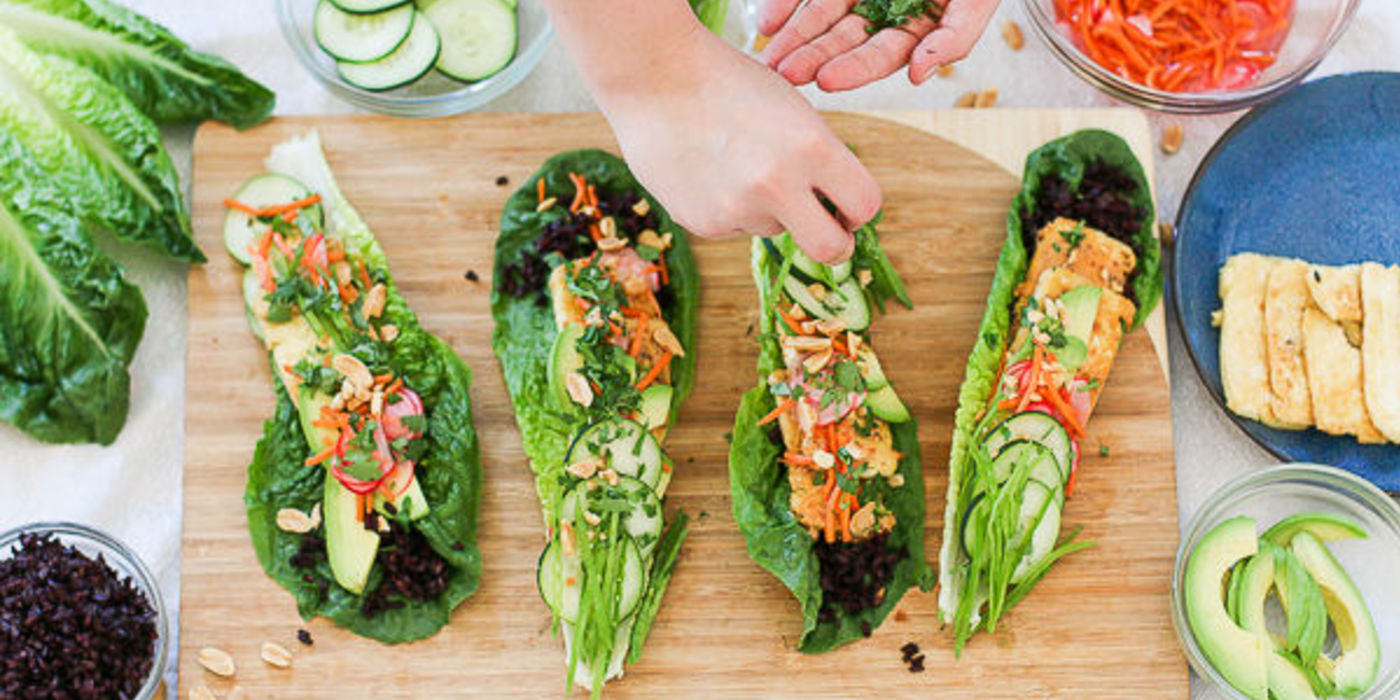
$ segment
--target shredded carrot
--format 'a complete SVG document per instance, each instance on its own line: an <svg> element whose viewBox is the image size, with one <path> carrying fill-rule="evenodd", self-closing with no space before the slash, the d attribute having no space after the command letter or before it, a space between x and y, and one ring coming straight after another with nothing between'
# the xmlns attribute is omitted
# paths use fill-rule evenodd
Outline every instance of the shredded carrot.
<svg viewBox="0 0 1400 700"><path fill-rule="evenodd" d="M335 447L333 446L309 457L305 461L305 466L314 466L323 462L335 454Z"/></svg>
<svg viewBox="0 0 1400 700"><path fill-rule="evenodd" d="M361 260L358 265L360 276L366 290L369 290L373 285L367 271L365 263Z"/></svg>
<svg viewBox="0 0 1400 700"><path fill-rule="evenodd" d="M258 216L259 210L250 206L233 199L225 199L223 203L228 208L236 210L251 216Z"/></svg>
<svg viewBox="0 0 1400 700"><path fill-rule="evenodd" d="M285 204L269 206L256 211L256 216L261 217L269 217L278 216L287 212L297 210L320 203L322 198L319 194L313 194L307 197Z"/></svg>
<svg viewBox="0 0 1400 700"><path fill-rule="evenodd" d="M797 321L783 309L781 305L775 305L776 309L784 323L797 335L803 335L799 322Z"/></svg>
<svg viewBox="0 0 1400 700"><path fill-rule="evenodd" d="M537 180L537 202L543 202L546 198L546 184L544 176L540 176Z"/></svg>
<svg viewBox="0 0 1400 700"><path fill-rule="evenodd" d="M850 527L851 512L849 507L851 498L847 497L842 497L840 501L838 512L839 512L841 533L844 541L848 542L852 541L852 537Z"/></svg>
<svg viewBox="0 0 1400 700"><path fill-rule="evenodd" d="M327 429L338 429L340 425L340 421L326 418L323 418L312 421L312 426Z"/></svg>
<svg viewBox="0 0 1400 700"><path fill-rule="evenodd" d="M777 419L784 413L793 407L795 403L791 398L785 397L779 402L775 408L761 418L756 425L765 425Z"/></svg>
<svg viewBox="0 0 1400 700"><path fill-rule="evenodd" d="M635 359L639 355L647 327L647 316L643 315L638 318L638 323L635 329L631 345L628 350L628 354Z"/></svg>
<svg viewBox="0 0 1400 700"><path fill-rule="evenodd" d="M295 253L285 239L279 234L275 232L273 234L273 242L282 253L290 260L294 257Z"/></svg>
<svg viewBox="0 0 1400 700"><path fill-rule="evenodd" d="M296 210L292 210L283 214L281 218L288 223L294 223L299 216L300 211Z"/></svg>
<svg viewBox="0 0 1400 700"><path fill-rule="evenodd" d="M1071 469L1071 473L1065 485L1065 494L1066 498L1072 497L1077 479L1077 467L1072 465Z"/></svg>
<svg viewBox="0 0 1400 700"><path fill-rule="evenodd" d="M664 250L658 254L658 263L660 267L661 277L661 281L663 285L669 285L669 272L665 257Z"/></svg>
<svg viewBox="0 0 1400 700"><path fill-rule="evenodd" d="M381 385L389 382L396 376L392 373L384 373L373 377L373 383L376 385Z"/></svg>
<svg viewBox="0 0 1400 700"><path fill-rule="evenodd" d="M638 391L642 391L655 380L672 360L673 354L670 350L667 350L659 361L653 365L644 377L640 380L636 386Z"/></svg>
<svg viewBox="0 0 1400 700"><path fill-rule="evenodd" d="M386 393L392 394L397 392L404 386L402 378L396 378L393 382L386 387Z"/></svg>
<svg viewBox="0 0 1400 700"><path fill-rule="evenodd" d="M1029 371L1029 380L1016 408L1017 413L1025 411L1031 400L1032 396L1036 394L1040 381L1041 367L1043 363L1043 345L1035 343Z"/></svg>
<svg viewBox="0 0 1400 700"><path fill-rule="evenodd" d="M1062 415L1067 429L1071 435L1077 438L1082 437L1084 433L1083 428L1080 424L1075 409L1066 402L1061 396L1058 388L1048 388L1044 393L1050 404L1056 408Z"/></svg>
<svg viewBox="0 0 1400 700"><path fill-rule="evenodd" d="M359 294L357 290L351 284L339 285L339 294L342 300L347 304L351 304L358 298Z"/></svg>
<svg viewBox="0 0 1400 700"><path fill-rule="evenodd" d="M597 208L599 201L597 195L596 190L594 185L587 185L587 190L588 194L587 198L588 206Z"/></svg>
<svg viewBox="0 0 1400 700"><path fill-rule="evenodd" d="M824 536L825 542L829 544L834 543L835 539L835 514L834 510L828 509L825 514L824 531Z"/></svg>
<svg viewBox="0 0 1400 700"><path fill-rule="evenodd" d="M328 247L327 256L327 262L334 263L345 260L346 256L344 250L340 248L330 249Z"/></svg>
<svg viewBox="0 0 1400 700"><path fill-rule="evenodd" d="M788 452L782 457L783 461L792 466L814 466L815 462L811 457L798 453Z"/></svg>
<svg viewBox="0 0 1400 700"><path fill-rule="evenodd" d="M575 194L569 208L570 212L578 212L587 202L587 184L585 178L575 173L569 173L568 176L575 188Z"/></svg>

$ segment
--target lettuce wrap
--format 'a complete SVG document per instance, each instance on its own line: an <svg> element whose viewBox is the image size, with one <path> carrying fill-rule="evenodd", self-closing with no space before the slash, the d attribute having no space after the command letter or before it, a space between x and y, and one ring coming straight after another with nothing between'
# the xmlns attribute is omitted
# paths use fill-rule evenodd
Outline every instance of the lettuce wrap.
<svg viewBox="0 0 1400 700"><path fill-rule="evenodd" d="M758 385L743 396L735 420L729 465L733 511L751 557L781 581L797 599L804 615L799 651L819 654L867 635L880 624L910 588L927 584L930 573L923 552L924 497L916 424L905 415L906 420L889 424L897 461L898 488L879 478L863 482L863 498L882 502L896 518L893 529L884 534L887 550L901 555L875 604L853 611L834 603L824 610L823 574L818 539L789 507L793 490L784 460L783 438L775 434L776 426L762 423L780 409L768 379L786 366L779 337L781 286L797 253L785 235L776 245L755 239L751 263L760 301ZM890 297L911 306L903 284L879 246L873 224L857 231L852 280L861 278L865 305L881 308ZM834 281L832 268L807 267L810 272Z"/></svg>

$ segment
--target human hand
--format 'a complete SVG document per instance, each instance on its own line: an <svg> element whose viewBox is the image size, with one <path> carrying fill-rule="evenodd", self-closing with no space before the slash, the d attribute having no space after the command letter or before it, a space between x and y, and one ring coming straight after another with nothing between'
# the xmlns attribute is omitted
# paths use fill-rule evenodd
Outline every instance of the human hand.
<svg viewBox="0 0 1400 700"><path fill-rule="evenodd" d="M746 233L767 237L789 230L800 247L817 260L832 263L848 258L855 242L850 232L874 218L882 203L879 186L849 148L835 136L805 99L778 76L706 33L699 31L636 74L634 81L596 93L634 173L680 225L703 237L725 237ZM834 218L824 207L819 195L835 205L839 213Z"/></svg>
<svg viewBox="0 0 1400 700"><path fill-rule="evenodd" d="M978 41L1000 0L947 0L938 21L926 15L900 26L868 33L869 21L853 12L858 0L790 0L766 0L759 14L759 32L772 37L760 59L796 86L815 81L825 91L850 90L884 78L907 64L910 83L921 85L937 68L964 58Z"/></svg>

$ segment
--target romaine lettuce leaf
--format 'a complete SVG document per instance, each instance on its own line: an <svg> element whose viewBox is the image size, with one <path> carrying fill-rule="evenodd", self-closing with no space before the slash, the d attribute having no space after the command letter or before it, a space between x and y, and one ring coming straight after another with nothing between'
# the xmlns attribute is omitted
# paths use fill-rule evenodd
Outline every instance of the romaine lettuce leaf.
<svg viewBox="0 0 1400 700"><path fill-rule="evenodd" d="M758 420L777 405L766 385L766 376L782 366L781 349L772 331L781 265L757 239L752 246L753 272L761 303L758 384L743 397L735 419L729 462L730 484L734 517L745 539L749 556L780 580L801 603L804 621L799 651L819 654L863 637L862 622L876 628L912 586L927 587L930 574L923 552L924 494L916 424L912 421L891 425L895 449L904 455L897 470L906 480L900 489L885 488L884 501L898 519L888 541L891 546L905 550L908 556L898 564L881 605L852 615L839 612L835 622L819 622L822 599L819 564L811 535L798 523L789 506L790 489L785 470L778 462L781 450ZM857 259L862 267L869 265L874 277L869 289L881 306L890 296L908 303L902 283L880 248L872 225L857 231Z"/></svg>
<svg viewBox="0 0 1400 700"><path fill-rule="evenodd" d="M190 235L190 225L177 173L165 149L158 129L117 90L86 69L58 56L44 57L30 50L9 31L0 26L0 170L6 181L0 185L0 192L21 208L37 198L66 209L89 225L122 239L147 245L182 261L201 262L205 259ZM21 180L8 170L7 163L23 154L30 156L46 172L42 178Z"/></svg>
<svg viewBox="0 0 1400 700"><path fill-rule="evenodd" d="M16 32L27 43L42 52L64 56L90 69L127 95L142 111L160 123L218 120L243 129L265 120L274 107L275 95L221 58L191 50L184 42L155 22L106 0L0 0L0 24Z"/></svg>
<svg viewBox="0 0 1400 700"><path fill-rule="evenodd" d="M723 30L730 0L689 0L691 7L702 24L713 33L720 34Z"/></svg>
<svg viewBox="0 0 1400 700"><path fill-rule="evenodd" d="M139 289L123 280L120 267L96 248L77 220L44 202L29 203L23 211L11 209L0 199L0 330L0 417L46 443L90 442L110 445L119 433L128 412L129 378L127 369L142 334L148 310ZM5 178L42 178L41 169L22 154L9 160Z"/></svg>

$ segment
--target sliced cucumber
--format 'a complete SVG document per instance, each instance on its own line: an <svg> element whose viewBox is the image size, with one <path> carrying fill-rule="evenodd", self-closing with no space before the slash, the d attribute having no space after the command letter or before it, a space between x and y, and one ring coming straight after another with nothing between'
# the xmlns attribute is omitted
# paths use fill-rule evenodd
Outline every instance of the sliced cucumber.
<svg viewBox="0 0 1400 700"><path fill-rule="evenodd" d="M577 621L586 573L579 557L566 555L558 538L551 541L541 556L537 569L537 585L544 601L562 619L571 623ZM630 617L640 606L646 585L646 569L638 545L628 536L622 534L615 546L623 546L623 553L615 602L616 618L623 619Z"/></svg>
<svg viewBox="0 0 1400 700"><path fill-rule="evenodd" d="M901 423L909 421L911 416L907 408L900 399L892 386L886 385L878 390L868 393L865 400L865 404L874 416L891 423Z"/></svg>
<svg viewBox="0 0 1400 700"><path fill-rule="evenodd" d="M653 489L640 480L630 477L621 477L617 486L610 486L599 477L594 477L588 481L578 484L566 494L561 505L560 518L574 523L577 529L582 529L587 521L582 517L585 510L601 515L610 511L621 511L623 519L623 528L635 541L643 557L647 557L659 541L664 524L661 500Z"/></svg>
<svg viewBox="0 0 1400 700"><path fill-rule="evenodd" d="M336 7L349 13L360 14L383 12L412 2L412 0L330 0Z"/></svg>
<svg viewBox="0 0 1400 700"><path fill-rule="evenodd" d="M1053 551L1059 534L1061 521L1060 505L1063 501L1063 490L1053 489L1038 481L1029 480L1022 496L1018 536L1030 530L1030 547L1013 572L1011 582L1016 583Z"/></svg>
<svg viewBox="0 0 1400 700"><path fill-rule="evenodd" d="M500 0L420 0L422 11L442 36L443 49L437 61L437 69L449 77L469 82L482 80L496 74L512 61L516 52L518 40L516 9Z"/></svg>
<svg viewBox="0 0 1400 700"><path fill-rule="evenodd" d="M590 457L605 459L606 465L620 475L637 478L654 490L659 483L663 470L663 456L659 443L643 425L635 421L620 417L598 422L584 430L574 442L567 458L571 465Z"/></svg>
<svg viewBox="0 0 1400 700"><path fill-rule="evenodd" d="M814 296L808 285L804 284L797 278L790 275L783 282L783 287L786 293L812 316L823 319L840 319L847 329L859 332L867 328L870 321L870 310L863 291L855 280L849 279L839 284L835 289L827 288L824 296L820 301Z"/></svg>
<svg viewBox="0 0 1400 700"><path fill-rule="evenodd" d="M664 385L653 385L646 388L641 395L641 407L642 421L645 427L650 430L666 426L669 420L672 401L674 391L672 387Z"/></svg>
<svg viewBox="0 0 1400 700"><path fill-rule="evenodd" d="M1028 411L1011 416L989 430L983 440L989 455L995 458L1003 446L1014 440L1031 440L1049 448L1056 458L1061 472L1061 483L1067 482L1073 462L1073 448L1070 437L1064 428L1053 416L1037 411Z"/></svg>
<svg viewBox="0 0 1400 700"><path fill-rule="evenodd" d="M242 288L245 304L245 314L251 331L259 341L265 341L265 331L263 317L266 312L267 303L265 298L266 294L260 280L253 270L249 269L244 272Z"/></svg>
<svg viewBox="0 0 1400 700"><path fill-rule="evenodd" d="M798 247L789 234L762 239L770 255L780 262L788 258L792 258L792 263L788 272L804 284L820 283L832 287L851 277L853 268L850 260L829 266L814 260Z"/></svg>
<svg viewBox="0 0 1400 700"><path fill-rule="evenodd" d="M432 69L440 54L441 44L438 34L431 23L426 21L415 21L407 37L396 49L386 56L375 61L364 63L337 61L337 69L343 79L348 83L367 90L376 91L390 90L416 81Z"/></svg>
<svg viewBox="0 0 1400 700"><path fill-rule="evenodd" d="M368 62L384 58L397 49L409 36L417 14L411 2L384 11L367 14L355 14L342 10L329 0L319 0L315 13L313 33L319 46L339 61Z"/></svg>
<svg viewBox="0 0 1400 700"><path fill-rule="evenodd" d="M1054 489L1063 485L1058 463L1053 452L1042 444L1027 439L1020 439L1008 443L1000 449L990 466L993 475L998 483L1003 482L1010 478L1015 469L1024 464L1028 466L1030 479L1044 483L1048 487Z"/></svg>
<svg viewBox="0 0 1400 700"><path fill-rule="evenodd" d="M294 202L304 199L312 193L301 183L287 176L270 173L256 176L246 181L234 195L233 200L255 209ZM224 227L224 238L225 246L231 256L243 265L251 265L251 254L249 248L254 239L267 231L268 225L239 210L230 208L227 212ZM319 230L322 226L322 207L318 204L301 209L299 216L309 217L313 228Z"/></svg>

